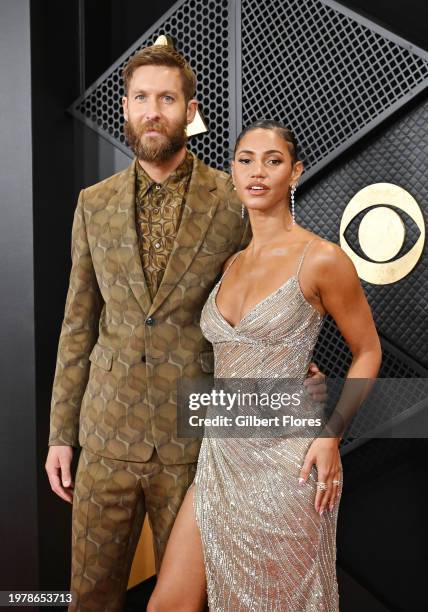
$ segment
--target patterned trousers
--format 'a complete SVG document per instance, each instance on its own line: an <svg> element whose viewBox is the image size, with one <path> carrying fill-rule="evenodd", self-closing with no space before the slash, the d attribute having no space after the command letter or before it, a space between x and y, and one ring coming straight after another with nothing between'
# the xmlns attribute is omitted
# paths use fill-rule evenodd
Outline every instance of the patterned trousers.
<svg viewBox="0 0 428 612"><path fill-rule="evenodd" d="M122 610L132 562L146 512L153 534L156 568L158 572L171 529L186 492L193 480L196 470L196 463L170 466L161 463L155 450L149 462L140 463L114 460L98 456L82 448L77 471L73 503L72 526L72 568L71 589L74 601L69 607L70 611L85 611L114 612Z"/></svg>

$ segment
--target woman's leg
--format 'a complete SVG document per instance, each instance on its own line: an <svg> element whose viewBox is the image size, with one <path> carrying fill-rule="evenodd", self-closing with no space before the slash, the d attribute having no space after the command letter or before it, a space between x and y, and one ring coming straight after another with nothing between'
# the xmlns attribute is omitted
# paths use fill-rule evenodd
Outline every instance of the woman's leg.
<svg viewBox="0 0 428 612"><path fill-rule="evenodd" d="M206 583L202 545L193 507L194 486L191 486L185 497L176 519L170 536L157 580L157 584L148 604L147 612L181 612L200 612L204 609L206 597Z"/></svg>

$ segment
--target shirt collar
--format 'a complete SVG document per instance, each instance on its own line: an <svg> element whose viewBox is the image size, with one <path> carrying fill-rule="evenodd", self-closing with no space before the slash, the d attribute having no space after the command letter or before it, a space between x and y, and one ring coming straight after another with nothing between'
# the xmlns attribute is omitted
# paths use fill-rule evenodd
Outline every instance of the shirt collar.
<svg viewBox="0 0 428 612"><path fill-rule="evenodd" d="M174 191L178 184L187 179L191 176L193 168L193 156L191 152L186 149L186 154L184 158L177 168L174 170L164 182L159 184L164 188L167 188ZM149 190L158 183L152 179L142 167L137 159L135 162L136 166L136 171L137 193L143 198Z"/></svg>

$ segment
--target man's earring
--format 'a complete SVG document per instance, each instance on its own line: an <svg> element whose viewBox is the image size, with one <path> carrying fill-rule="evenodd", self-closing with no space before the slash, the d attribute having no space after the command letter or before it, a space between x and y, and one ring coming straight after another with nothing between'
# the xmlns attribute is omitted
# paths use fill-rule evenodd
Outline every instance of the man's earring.
<svg viewBox="0 0 428 612"><path fill-rule="evenodd" d="M293 185L291 188L291 208L292 222L293 226L296 222L295 219L295 197L296 185Z"/></svg>

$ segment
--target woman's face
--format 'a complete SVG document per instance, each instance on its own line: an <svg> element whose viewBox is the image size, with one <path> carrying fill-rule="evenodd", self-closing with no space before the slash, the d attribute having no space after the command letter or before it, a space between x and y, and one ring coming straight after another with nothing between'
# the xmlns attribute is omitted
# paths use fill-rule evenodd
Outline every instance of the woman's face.
<svg viewBox="0 0 428 612"><path fill-rule="evenodd" d="M296 183L303 169L303 164L299 161L294 164L290 153L289 146L276 130L257 128L249 132L241 139L232 164L232 174L238 197L243 204L249 209L266 210L276 205L288 205L288 198L289 187Z"/></svg>

